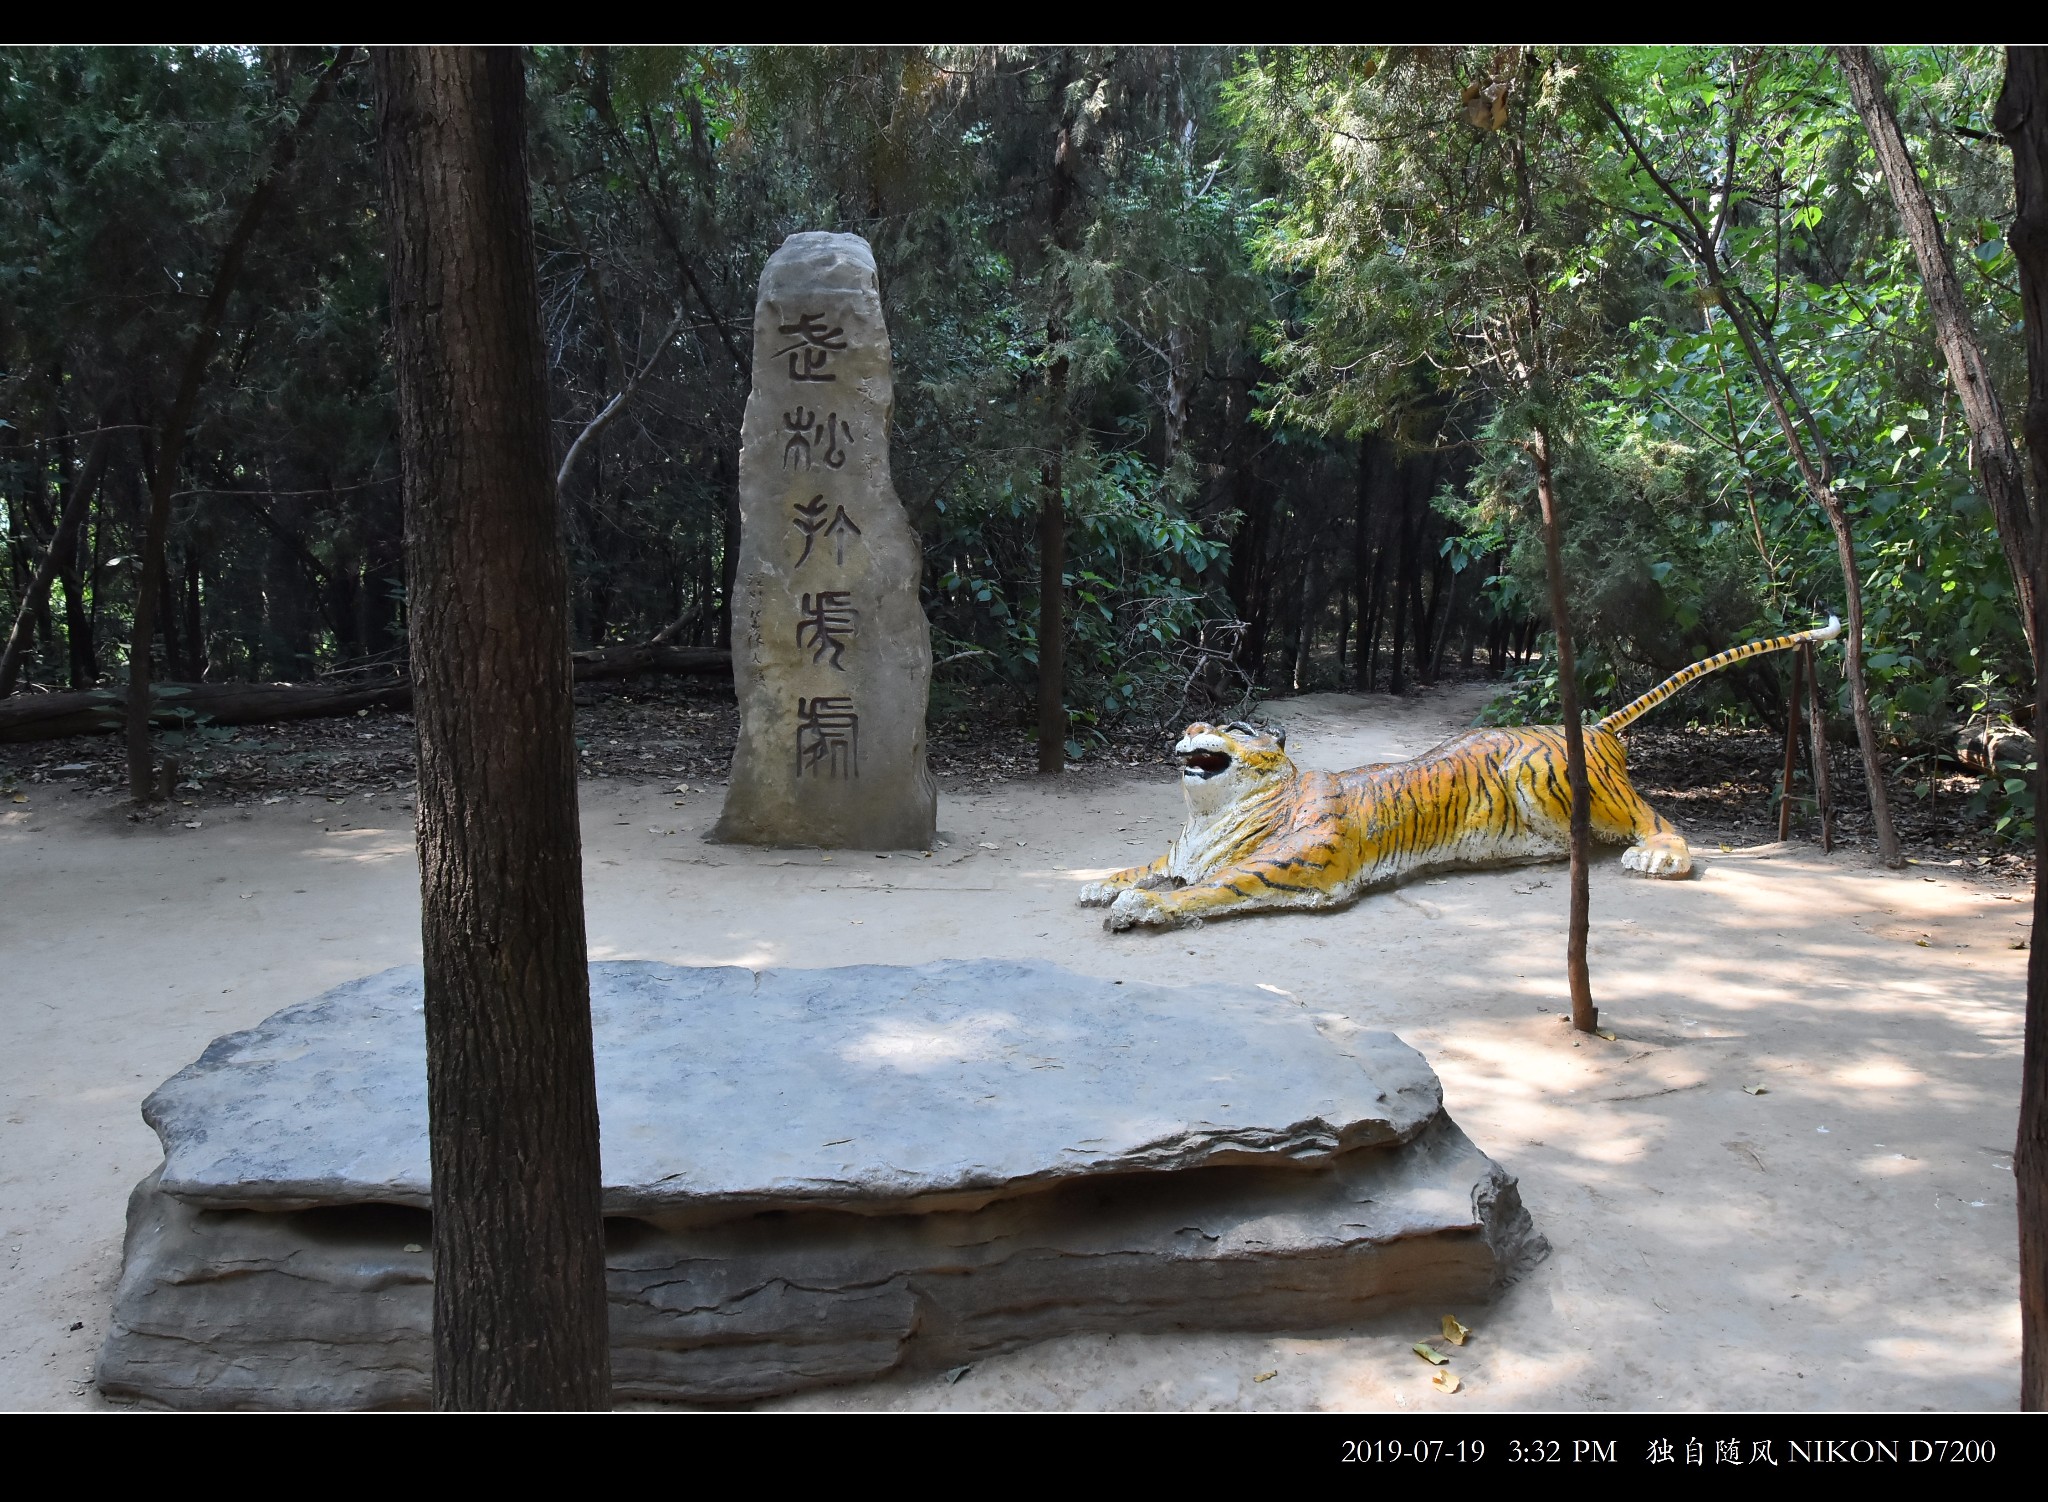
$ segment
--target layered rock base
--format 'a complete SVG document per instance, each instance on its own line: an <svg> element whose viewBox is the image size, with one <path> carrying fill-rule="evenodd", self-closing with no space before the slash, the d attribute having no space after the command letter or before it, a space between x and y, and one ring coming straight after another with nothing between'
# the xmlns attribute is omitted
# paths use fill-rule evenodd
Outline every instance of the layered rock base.
<svg viewBox="0 0 2048 1502"><path fill-rule="evenodd" d="M1355 1029L1255 989L1114 984L1038 963L958 962L931 966L759 972L610 963L591 967L604 1145L615 1390L620 1397L727 1403L916 1368L939 1368L1072 1331L1325 1328L1405 1304L1468 1305L1545 1253L1509 1178L1443 1114L1435 1075L1393 1035ZM103 1392L180 1407L346 1408L422 1405L429 1399L432 1233L428 1204L419 971L398 970L352 984L218 1042L144 1105L167 1159L132 1195L124 1270L98 1375Z"/></svg>

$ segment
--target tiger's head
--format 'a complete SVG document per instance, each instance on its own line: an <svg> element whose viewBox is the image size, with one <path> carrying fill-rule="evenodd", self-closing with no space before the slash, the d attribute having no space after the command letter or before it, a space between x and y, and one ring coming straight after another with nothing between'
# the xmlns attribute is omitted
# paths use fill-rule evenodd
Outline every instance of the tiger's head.
<svg viewBox="0 0 2048 1502"><path fill-rule="evenodd" d="M1285 754L1286 734L1281 727L1263 727L1240 721L1217 727L1201 721L1187 726L1175 749L1182 761L1182 785L1191 813L1206 818L1262 789L1295 776L1296 768Z"/></svg>

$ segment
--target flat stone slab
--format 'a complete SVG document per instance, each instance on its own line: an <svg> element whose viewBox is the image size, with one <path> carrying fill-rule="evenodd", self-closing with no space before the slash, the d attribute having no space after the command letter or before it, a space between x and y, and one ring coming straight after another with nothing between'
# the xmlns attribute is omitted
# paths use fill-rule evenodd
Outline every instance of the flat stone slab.
<svg viewBox="0 0 2048 1502"><path fill-rule="evenodd" d="M1245 986L1172 987L1085 977L1044 962L972 960L918 966L748 970L609 961L590 966L607 1212L679 1226L774 1210L833 1208L872 1213L968 1209L1071 1181L1243 1164L1299 1173L1349 1150L1413 1139L1440 1113L1441 1088L1423 1058L1393 1035L1314 1017L1286 998ZM198 1208L278 1211L375 1203L430 1207L421 971L409 966L348 983L215 1043L143 1104L166 1149L159 1193Z"/></svg>
<svg viewBox="0 0 2048 1502"><path fill-rule="evenodd" d="M1321 1155L1308 1169L1271 1155L1261 1164L1120 1176L1090 1175L971 1210L869 1215L820 1208L679 1228L620 1218L607 1221L614 1392L618 1397L730 1403L906 1370L938 1370L1051 1336L1086 1331L1326 1329L1412 1304L1434 1317L1484 1299L1549 1250L1522 1208L1514 1182L1440 1113L1408 1141ZM376 1204L280 1213L199 1209L163 1193L153 1175L132 1196L124 1269L96 1378L103 1392L184 1408L353 1408L423 1406L431 1393L432 1226L426 1212Z"/></svg>

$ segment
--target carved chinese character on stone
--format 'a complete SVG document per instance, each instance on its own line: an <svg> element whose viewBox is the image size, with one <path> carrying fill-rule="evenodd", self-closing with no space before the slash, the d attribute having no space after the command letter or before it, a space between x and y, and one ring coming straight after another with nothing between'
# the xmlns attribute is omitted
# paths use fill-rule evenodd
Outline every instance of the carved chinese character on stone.
<svg viewBox="0 0 2048 1502"><path fill-rule="evenodd" d="M777 325L777 335L794 341L775 351L772 358L788 358L788 375L792 381L808 382L836 381L836 375L826 372L825 367L831 354L846 351L847 345L842 326L827 328L822 318L816 313L804 313L794 322Z"/></svg>
<svg viewBox="0 0 2048 1502"><path fill-rule="evenodd" d="M784 445L783 467L804 470L812 466L815 448L822 446L824 452L816 456L816 460L832 470L844 469L849 454L844 444L853 437L850 425L835 412L825 414L821 422L817 412L799 404L783 416L784 427L789 435Z"/></svg>
<svg viewBox="0 0 2048 1502"><path fill-rule="evenodd" d="M825 447L823 462L829 469L842 470L847 460L847 453L841 445L841 438L850 439L852 435L850 425L838 417L837 413L828 413L821 434Z"/></svg>
<svg viewBox="0 0 2048 1502"><path fill-rule="evenodd" d="M806 592L802 597L797 627L798 647L813 647L811 662L820 663L830 653L829 666L844 672L842 658L847 642L855 633L860 611L850 606L851 593L844 591L824 591L814 595Z"/></svg>
<svg viewBox="0 0 2048 1502"><path fill-rule="evenodd" d="M767 262L756 307L753 382L743 429L739 470L741 530L733 616L735 682L740 704L740 732L724 809L712 838L753 844L881 849L929 848L936 825L936 789L926 764L925 726L932 659L928 626L920 604L921 550L890 479L888 429L893 397L889 344L872 253L858 236L812 233L793 236Z"/></svg>
<svg viewBox="0 0 2048 1502"><path fill-rule="evenodd" d="M796 737L797 772L799 776L824 776L835 779L859 776L858 735L859 719L850 696L798 699Z"/></svg>
<svg viewBox="0 0 2048 1502"><path fill-rule="evenodd" d="M827 520L825 497L821 494L794 508L793 523L803 536L802 550L793 566L799 568L810 558L813 545L820 534L833 540L836 566L844 567L846 560L846 541L849 536L859 537L861 530L840 505Z"/></svg>
<svg viewBox="0 0 2048 1502"><path fill-rule="evenodd" d="M783 466L807 470L812 462L812 446L814 441L816 415L799 405L784 415L784 427L790 434L784 446Z"/></svg>

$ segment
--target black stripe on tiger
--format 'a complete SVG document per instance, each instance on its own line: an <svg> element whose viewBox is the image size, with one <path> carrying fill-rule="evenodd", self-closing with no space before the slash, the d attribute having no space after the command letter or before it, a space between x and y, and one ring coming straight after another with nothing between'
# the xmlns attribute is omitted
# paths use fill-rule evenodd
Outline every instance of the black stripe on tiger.
<svg viewBox="0 0 2048 1502"><path fill-rule="evenodd" d="M1743 660L1793 648L1806 641L1825 642L1840 634L1841 626L1837 618L1830 616L1827 626L1795 634L1756 640L1737 648L1729 649L1684 668L1648 692L1597 723L1596 729L1612 733L1620 731L1699 678Z"/></svg>

